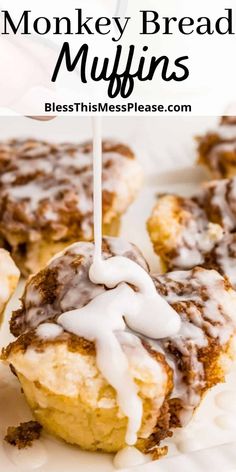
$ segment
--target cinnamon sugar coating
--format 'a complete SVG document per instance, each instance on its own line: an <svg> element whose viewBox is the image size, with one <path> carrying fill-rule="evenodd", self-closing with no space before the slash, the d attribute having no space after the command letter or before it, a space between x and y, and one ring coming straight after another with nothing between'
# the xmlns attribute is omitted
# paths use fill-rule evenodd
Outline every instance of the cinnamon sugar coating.
<svg viewBox="0 0 236 472"><path fill-rule="evenodd" d="M176 271L154 277L157 290L171 305L180 315L182 322L182 327L179 334L175 337L159 342L166 355L174 364L175 378L186 387L181 390L180 385L176 386L169 403L171 418L170 422L173 427L187 423L191 414L199 404L204 393L218 383L224 381L225 371L224 359L232 359L231 344L235 335L236 323L235 309L236 305L236 295L227 279L220 276L216 271L199 268L195 268L190 271Z"/></svg>
<svg viewBox="0 0 236 472"><path fill-rule="evenodd" d="M147 224L151 240L155 251L161 259L164 270L181 269L189 269L197 265L218 270L222 274L228 277L232 285L236 288L236 278L235 259L236 255L235 246L236 222L236 178L217 180L204 184L198 194L191 198L181 197L174 195L163 195L158 199Z"/></svg>
<svg viewBox="0 0 236 472"><path fill-rule="evenodd" d="M92 144L89 142L82 144L65 143L57 144L31 139L26 140L15 139L0 143L0 245L10 248L15 259L25 274L36 272L43 266L52 255L76 240L91 240L93 235L92 198ZM104 234L112 234L116 235L119 229L119 219L134 199L141 184L141 171L130 148L122 144L110 141L104 141L103 146L103 226Z"/></svg>
<svg viewBox="0 0 236 472"><path fill-rule="evenodd" d="M31 277L27 282L22 299L22 307L13 313L10 323L10 328L13 335L18 336L30 328L34 328L44 321L55 321L60 314L66 311L82 307L105 290L104 286L94 284L89 280L88 271L93 259L94 246L93 243L80 242L68 247L63 253L50 262L48 266L37 274ZM107 258L117 254L127 257L141 265L143 268L148 269L147 263L140 252L134 245L122 240L112 237L103 239L103 257Z"/></svg>
<svg viewBox="0 0 236 472"><path fill-rule="evenodd" d="M182 322L180 331L176 336L159 341L134 334L139 339L144 349L161 366L168 380L165 386L165 394L154 425L148 437L139 439L137 445L139 449L156 457L167 452L160 446L163 439L172 435L173 428L182 426L188 422L194 411L198 407L205 392L218 383L223 381L228 363L233 356L231 346L235 333L236 295L228 280L215 271L202 268L195 268L188 271L176 271L161 275L151 275L157 290L179 314ZM61 409L60 396L47 390L52 387L52 381L49 375L50 369L60 371L74 354L94 365L96 352L94 343L64 331L51 339L41 338L37 331L37 326L46 322L55 323L62 312L85 305L106 288L102 286L96 286L89 281L88 272L92 261L93 243L77 243L59 255L43 270L29 280L22 298L22 308L13 314L11 329L14 335L20 337L3 351L2 358L11 364L16 372L34 411L38 419L50 432L58 434L70 442L66 427L58 430L55 426L55 413L52 426L47 417L42 408L37 405L37 395L41 396L53 409L53 402L57 402L57 408ZM147 263L135 246L113 238L104 238L103 243L103 256L107 258L117 254L129 257L148 271ZM34 386L38 393L31 393L31 381L27 380L27 365L36 365L32 370L34 376L38 363L41 367L44 361L47 366L45 373L49 383L44 385L44 376ZM105 450L117 450L119 442L114 442L109 435L109 446L106 440L99 446ZM86 448L90 448L89 443L84 444L80 436L74 441ZM67 377L63 372L63 386ZM49 364L57 359L55 367ZM153 414L151 403L149 414ZM95 425L98 420L96 409ZM91 444L92 449L97 448Z"/></svg>
<svg viewBox="0 0 236 472"><path fill-rule="evenodd" d="M223 116L219 127L214 130L208 131L205 135L199 136L196 139L198 144L197 148L198 158L197 163L203 165L210 171L213 178L229 178L236 175L236 120L235 116Z"/></svg>

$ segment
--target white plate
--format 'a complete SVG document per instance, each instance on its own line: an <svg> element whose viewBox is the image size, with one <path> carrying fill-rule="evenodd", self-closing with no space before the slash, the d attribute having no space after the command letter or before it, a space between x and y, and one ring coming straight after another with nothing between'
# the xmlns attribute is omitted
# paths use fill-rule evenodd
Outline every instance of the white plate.
<svg viewBox="0 0 236 472"><path fill-rule="evenodd" d="M236 462L235 444L231 444L235 440L236 424L233 420L236 416L236 401L228 404L226 410L221 409L217 404L223 391L236 397L236 369L228 377L226 384L218 386L207 395L191 423L185 428L175 433L174 438L163 443L169 445L169 457L160 461L137 467L133 469L142 472L152 472L157 469L161 472L167 472L175 470L190 472L206 471L208 465L217 472L232 472ZM40 472L64 472L68 470L72 472L110 472L114 470L111 455L85 452L45 435L30 448L22 451L7 445L3 440L7 427L31 419L31 414L25 402L17 381L5 366L0 365L0 472L26 472L32 470ZM149 177L138 199L129 210L123 220L122 229L122 235L135 243L141 248L148 260L153 270L158 270L158 261L153 251L145 228L146 220L149 215L155 199L155 194L167 191L175 192L184 195L189 195L196 191L200 181L205 177L203 172L196 168L190 167ZM6 345L9 339L8 324L7 320L13 307L17 306L17 301L23 286L21 282L16 294L7 309L6 318L0 337L0 345ZM228 420L228 427L223 429L215 424ZM188 452L199 451L189 455L180 453L184 450ZM215 449L205 449L213 446L220 446Z"/></svg>

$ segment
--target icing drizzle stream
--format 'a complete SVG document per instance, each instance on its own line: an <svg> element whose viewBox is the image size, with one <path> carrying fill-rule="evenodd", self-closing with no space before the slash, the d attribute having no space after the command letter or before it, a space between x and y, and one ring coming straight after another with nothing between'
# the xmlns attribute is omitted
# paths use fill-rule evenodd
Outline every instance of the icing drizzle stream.
<svg viewBox="0 0 236 472"><path fill-rule="evenodd" d="M102 176L102 157L101 124L98 118L94 118L94 137L93 141L94 147L94 226L95 248L93 261L89 273L90 280L95 284L103 284L109 289L96 297L85 306L62 314L58 319L59 324L68 331L95 342L96 346L96 352L97 364L104 377L117 392L117 403L121 410L128 420L126 435L126 443L131 446L137 442L137 434L141 426L143 410L141 399L138 394L138 386L135 382L129 367L128 360L119 341L119 333L126 330L127 326L136 332L154 339L159 339L174 335L180 330L180 317L175 311L157 292L153 281L149 274L138 264L123 256L116 256L103 260L102 255L102 194L101 190Z"/></svg>
<svg viewBox="0 0 236 472"><path fill-rule="evenodd" d="M94 212L93 210L94 224L94 239L95 243L94 262L101 260L102 256L102 139L101 118L97 117L93 119L93 204Z"/></svg>

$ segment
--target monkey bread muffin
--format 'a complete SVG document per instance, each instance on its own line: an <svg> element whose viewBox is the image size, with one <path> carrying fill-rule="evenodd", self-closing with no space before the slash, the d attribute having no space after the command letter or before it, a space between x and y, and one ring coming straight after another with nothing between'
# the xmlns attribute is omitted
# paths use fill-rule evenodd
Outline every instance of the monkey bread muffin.
<svg viewBox="0 0 236 472"><path fill-rule="evenodd" d="M5 357L13 367L20 381L28 401L37 419L49 432L58 436L71 443L77 444L84 449L114 452L125 446L125 438L127 419L118 406L115 390L110 386L99 370L96 360L96 348L94 343L65 331L56 323L58 316L62 313L85 305L105 290L104 286L93 284L89 278L88 271L93 259L94 247L92 243L81 242L71 246L58 256L43 270L29 279L22 300L22 307L14 313L10 324L12 333L19 338L5 350ZM155 430L157 418L163 416L162 422L168 432L166 399L172 387L172 373L162 353L156 352L134 333L128 332L117 332L117 337L125 353L143 405L143 417L139 438L144 440ZM147 264L139 252L134 246L113 238L103 240L103 257L108 258L115 254L123 255L135 261L147 270Z"/></svg>
<svg viewBox="0 0 236 472"><path fill-rule="evenodd" d="M93 284L89 278L89 270L93 260L94 245L90 242L79 242L67 248L59 254L42 270L28 280L21 302L21 308L14 312L10 324L12 334L18 338L3 351L2 358L11 365L18 378L35 417L48 432L84 449L116 452L126 445L127 418L119 404L116 391L101 373L97 359L96 343L66 331L57 320L61 314L84 306L107 290L106 286ZM173 428L183 426L189 419L199 404L204 393L215 384L224 380L227 362L232 356L231 345L235 330L236 295L229 283L215 271L198 268L188 271L172 272L163 276L151 275L157 291L169 303L180 316L182 326L176 336L160 340L141 335L128 327L123 331L116 330L116 337L127 359L130 373L133 377L142 406L142 421L135 446L145 453L151 452L156 457L162 453L161 441L172 434ZM103 257L107 259L115 255L129 257L149 273L148 265L136 246L116 238L103 238ZM110 360L114 365L114 376L118 367L114 358Z"/></svg>
<svg viewBox="0 0 236 472"><path fill-rule="evenodd" d="M147 222L147 228L155 251L160 258L163 271L170 270L177 268L184 269L188 269L203 263L205 255L212 250L215 245L223 236L223 229L218 223L214 223L209 220L203 208L191 198L186 198L167 194L161 196L158 199Z"/></svg>
<svg viewBox="0 0 236 472"><path fill-rule="evenodd" d="M228 277L232 285L236 288L236 250L235 246L236 230L236 178L211 181L204 184L198 194L190 198L167 194L159 197L147 222L148 231L155 251L161 259L163 270L182 269L190 269L197 265L218 270L222 274Z"/></svg>
<svg viewBox="0 0 236 472"><path fill-rule="evenodd" d="M57 144L31 139L24 140L14 139L0 143L0 245L10 250L13 258L24 275L36 272L56 253L68 245L78 240L91 240L93 236L92 170L92 143L77 144L65 143ZM133 153L130 148L122 144L106 140L103 144L103 233L109 235L117 235L119 230L120 218L134 199L140 187L142 179L141 171Z"/></svg>
<svg viewBox="0 0 236 472"><path fill-rule="evenodd" d="M197 162L207 168L213 178L230 178L236 175L236 116L223 116L221 122L221 124L215 129L209 131L204 135L197 137L197 148L198 158Z"/></svg>

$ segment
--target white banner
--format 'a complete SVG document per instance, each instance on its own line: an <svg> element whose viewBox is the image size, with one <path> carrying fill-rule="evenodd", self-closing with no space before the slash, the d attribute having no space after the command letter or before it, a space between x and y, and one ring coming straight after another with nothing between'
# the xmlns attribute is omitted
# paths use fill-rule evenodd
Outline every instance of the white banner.
<svg viewBox="0 0 236 472"><path fill-rule="evenodd" d="M125 0L118 2L114 0L76 0L51 2L43 0L39 2L8 0L1 2L0 11L0 113L32 115L89 114L95 113L110 114L184 114L203 115L236 114L234 107L236 100L236 62L234 57L236 42L236 6L234 0L200 0L196 2L187 0Z"/></svg>

